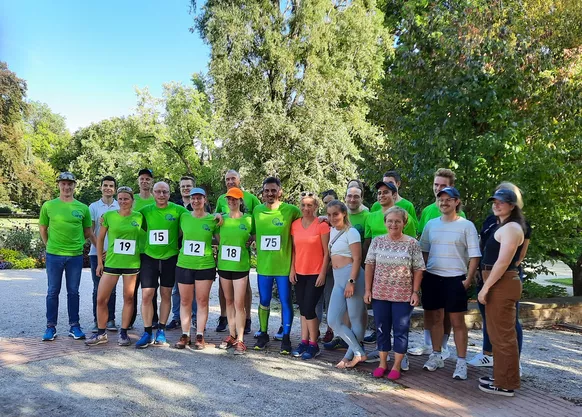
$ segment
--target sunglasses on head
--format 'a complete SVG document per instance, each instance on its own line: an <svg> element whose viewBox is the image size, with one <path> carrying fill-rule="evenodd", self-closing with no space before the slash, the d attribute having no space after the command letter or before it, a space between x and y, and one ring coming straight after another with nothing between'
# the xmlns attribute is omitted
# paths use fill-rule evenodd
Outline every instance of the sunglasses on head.
<svg viewBox="0 0 582 417"><path fill-rule="evenodd" d="M315 193L308 191L304 191L300 193L300 196L303 197L311 197L315 196Z"/></svg>

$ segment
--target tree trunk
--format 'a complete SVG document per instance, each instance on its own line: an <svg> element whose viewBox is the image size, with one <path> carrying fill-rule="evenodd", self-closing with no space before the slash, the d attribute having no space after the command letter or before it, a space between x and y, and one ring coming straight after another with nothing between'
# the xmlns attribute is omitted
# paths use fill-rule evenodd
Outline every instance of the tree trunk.
<svg viewBox="0 0 582 417"><path fill-rule="evenodd" d="M573 278L573 292L574 296L582 296L582 253L575 264L571 266Z"/></svg>

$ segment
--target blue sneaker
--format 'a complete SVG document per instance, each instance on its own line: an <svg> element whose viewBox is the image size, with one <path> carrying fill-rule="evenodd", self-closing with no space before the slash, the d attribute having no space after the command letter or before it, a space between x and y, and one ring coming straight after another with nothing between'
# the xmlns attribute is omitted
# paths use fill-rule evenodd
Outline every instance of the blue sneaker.
<svg viewBox="0 0 582 417"><path fill-rule="evenodd" d="M55 327L47 327L45 332L42 338L42 341L53 341L56 337L57 336Z"/></svg>
<svg viewBox="0 0 582 417"><path fill-rule="evenodd" d="M301 357L303 360L307 360L312 359L320 355L320 349L318 345L314 345L310 344L305 352L303 353Z"/></svg>
<svg viewBox="0 0 582 417"><path fill-rule="evenodd" d="M81 328L79 325L75 325L77 326L72 326L69 331L69 337L73 337L76 340L85 339L86 337Z"/></svg>
<svg viewBox="0 0 582 417"><path fill-rule="evenodd" d="M140 338L135 344L136 348L141 349L147 348L147 347L155 342L155 339L153 335L146 332L144 332Z"/></svg>
<svg viewBox="0 0 582 417"><path fill-rule="evenodd" d="M292 351L292 356L295 357L301 357L304 352L308 349L309 344L306 344L302 342L300 342L296 349Z"/></svg>
<svg viewBox="0 0 582 417"><path fill-rule="evenodd" d="M156 333L154 344L157 345L168 345L168 343L165 335L165 331L162 329L158 329Z"/></svg>

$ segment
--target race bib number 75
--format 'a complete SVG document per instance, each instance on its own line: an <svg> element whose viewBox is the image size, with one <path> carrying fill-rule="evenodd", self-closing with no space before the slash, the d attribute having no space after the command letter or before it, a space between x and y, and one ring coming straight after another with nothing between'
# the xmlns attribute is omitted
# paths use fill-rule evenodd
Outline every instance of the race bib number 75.
<svg viewBox="0 0 582 417"><path fill-rule="evenodd" d="M281 248L281 236L277 235L273 235L275 236L261 236L260 249L264 251L279 251Z"/></svg>

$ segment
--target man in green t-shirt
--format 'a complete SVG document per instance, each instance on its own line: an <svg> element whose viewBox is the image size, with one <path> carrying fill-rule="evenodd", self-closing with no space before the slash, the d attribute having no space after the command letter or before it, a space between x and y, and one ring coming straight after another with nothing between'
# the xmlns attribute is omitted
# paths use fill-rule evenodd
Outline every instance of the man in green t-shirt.
<svg viewBox="0 0 582 417"><path fill-rule="evenodd" d="M282 190L280 180L274 177L269 177L264 180L262 194L264 203L256 207L253 212L256 234L258 283L260 300L259 311L260 331L254 348L261 351L269 343L268 324L273 285L276 280L279 295L282 306L283 330L283 336L280 350L280 354L290 354L292 349L289 335L293 318L293 308L291 300L291 285L289 281L289 275L291 266L292 246L290 231L292 222L302 216L298 207L280 201Z"/></svg>
<svg viewBox="0 0 582 417"><path fill-rule="evenodd" d="M365 226L367 218L370 213L368 210L364 210L362 205L363 197L363 191L358 187L352 187L347 189L345 197L345 201L348 208L348 218L352 226L357 229L360 234L362 243L364 240Z"/></svg>
<svg viewBox="0 0 582 417"><path fill-rule="evenodd" d="M178 255L179 222L180 216L184 213L188 213L187 209L174 203L169 202L170 192L169 184L163 182L157 182L153 188L155 203L144 207L139 211L144 217L143 227L146 232L146 243L144 252L141 256L141 262L140 277L142 289L142 317L144 324L144 332L141 338L136 343L136 348L145 348L154 343L162 345L168 344L165 336L166 324L170 311L172 289L175 283L175 272ZM154 339L152 332L153 306L151 302L159 285L161 298L158 329Z"/></svg>
<svg viewBox="0 0 582 417"><path fill-rule="evenodd" d="M225 183L227 191L234 187L243 190L243 200L245 208L245 213L252 214L255 207L261 204L258 198L249 192L242 189L240 175L235 169L229 169L225 175ZM226 302L222 288L221 282L219 280L219 293L220 315L218 324L216 328L216 332L225 332L227 327L226 306ZM251 330L251 318L250 314L251 310L252 294L249 279L245 299L246 314L247 314L244 334L248 334ZM225 193L219 196L216 203L216 213L227 214L230 212Z"/></svg>
<svg viewBox="0 0 582 417"><path fill-rule="evenodd" d="M64 272L66 277L67 297L70 330L68 335L76 339L85 339L85 335L80 327L79 318L79 290L83 261L83 248L87 237L95 246L96 240L92 230L92 222L89 207L73 198L77 178L69 172L62 172L57 179L59 191L59 197L44 203L41 209L39 221L39 229L41 237L46 247L46 267L48 282L46 305L47 328L43 336L42 341L52 341L56 336L56 327L58 318L59 296Z"/></svg>
<svg viewBox="0 0 582 417"><path fill-rule="evenodd" d="M412 203L408 200L404 198L400 195L401 189L401 178L400 173L394 170L386 172L383 176L383 182L390 182L396 185L398 191L394 199L395 205L400 207L406 210L409 213L408 220L410 224L413 220L415 229L417 227L418 223L417 215L414 207ZM375 202L371 208L371 212L379 211L381 208L379 202ZM411 226L409 226L409 230L411 230ZM417 237L415 235L411 237Z"/></svg>

